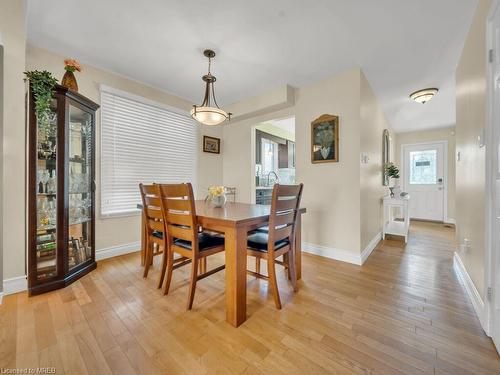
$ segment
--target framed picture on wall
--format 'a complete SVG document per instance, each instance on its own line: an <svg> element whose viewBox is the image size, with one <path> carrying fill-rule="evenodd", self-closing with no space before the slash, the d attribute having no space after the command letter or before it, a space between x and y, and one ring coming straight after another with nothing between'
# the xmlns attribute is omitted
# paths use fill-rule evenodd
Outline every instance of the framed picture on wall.
<svg viewBox="0 0 500 375"><path fill-rule="evenodd" d="M220 154L220 139L218 138L208 136L204 136L203 139L203 151L209 153Z"/></svg>
<svg viewBox="0 0 500 375"><path fill-rule="evenodd" d="M311 123L311 159L312 163L339 162L339 116L324 114Z"/></svg>

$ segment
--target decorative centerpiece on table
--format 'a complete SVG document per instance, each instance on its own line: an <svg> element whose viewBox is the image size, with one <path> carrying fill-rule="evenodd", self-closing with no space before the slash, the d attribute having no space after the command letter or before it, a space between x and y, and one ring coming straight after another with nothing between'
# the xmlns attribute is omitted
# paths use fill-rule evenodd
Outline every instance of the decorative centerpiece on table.
<svg viewBox="0 0 500 375"><path fill-rule="evenodd" d="M210 203L215 207L218 208L222 207L226 204L227 200L226 194L226 190L224 186L211 186L210 188L209 186L208 194L206 200Z"/></svg>
<svg viewBox="0 0 500 375"><path fill-rule="evenodd" d="M78 86L74 72L76 71L81 72L82 68L78 61L71 59L65 59L64 62L65 66L64 68L66 72L62 78L61 85L70 89L78 93Z"/></svg>
<svg viewBox="0 0 500 375"><path fill-rule="evenodd" d="M400 177L399 174L399 168L395 166L391 161L384 166L386 175L389 179L389 181L393 180L393 185L389 187L391 199L395 196L395 192L397 192L401 189L398 185L398 181Z"/></svg>

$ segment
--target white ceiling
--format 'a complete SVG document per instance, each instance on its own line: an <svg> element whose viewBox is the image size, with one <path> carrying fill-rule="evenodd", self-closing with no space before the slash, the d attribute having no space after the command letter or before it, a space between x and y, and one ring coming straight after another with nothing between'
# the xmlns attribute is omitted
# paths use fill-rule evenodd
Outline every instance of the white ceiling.
<svg viewBox="0 0 500 375"><path fill-rule="evenodd" d="M216 92L220 105L227 105L284 84L300 87L356 66L362 67L378 97L392 126L399 132L452 125L455 121L454 71L478 0L251 0L185 0L181 1L167 0L28 0L28 38L30 43L118 73L168 91L197 103L201 102L203 90L201 77L206 71L206 60L200 53L205 47L213 47L218 54L211 69L217 77ZM433 100L423 105L411 102L408 93L429 86L439 87L439 93Z"/></svg>

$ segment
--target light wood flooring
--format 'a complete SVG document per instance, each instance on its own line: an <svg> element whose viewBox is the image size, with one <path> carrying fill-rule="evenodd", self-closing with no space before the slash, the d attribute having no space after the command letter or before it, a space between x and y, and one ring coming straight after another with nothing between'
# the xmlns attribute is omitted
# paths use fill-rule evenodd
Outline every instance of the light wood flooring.
<svg viewBox="0 0 500 375"><path fill-rule="evenodd" d="M164 296L157 288L158 258L147 280L143 280L138 252L100 262L97 269L66 289L30 298L24 293L5 297L0 310L0 368L17 368L55 367L57 374L293 374L349 373L412 374L500 374L500 360L489 338L485 336L452 266L454 230L438 224L412 223L408 246L395 239L382 241L364 265L360 267L307 254L303 254L303 278L299 283L299 292L294 295L281 270L279 281L283 304L281 312L276 310L265 281L248 276L248 320L237 329L227 324L224 318L224 273L219 273L198 283L193 311L185 312L189 267L175 271L170 295ZM223 259L218 257L209 266Z"/></svg>

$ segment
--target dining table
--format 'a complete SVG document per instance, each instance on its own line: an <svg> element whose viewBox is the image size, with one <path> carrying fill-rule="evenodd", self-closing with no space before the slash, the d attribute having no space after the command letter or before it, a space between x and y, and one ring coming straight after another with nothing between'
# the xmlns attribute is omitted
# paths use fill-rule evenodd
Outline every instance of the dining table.
<svg viewBox="0 0 500 375"><path fill-rule="evenodd" d="M240 326L247 319L246 308L247 251L247 241L248 233L269 223L270 205L262 205L232 202L228 202L222 207L214 207L211 203L204 200L195 200L195 206L198 223L203 229L223 233L225 237L225 293L226 321L235 327ZM300 208L296 224L295 237L295 254L297 279L301 279L301 216L306 212L306 208ZM144 264L145 258L146 228L143 214L142 216L141 235L141 263ZM142 209L142 205L138 204L137 208Z"/></svg>

